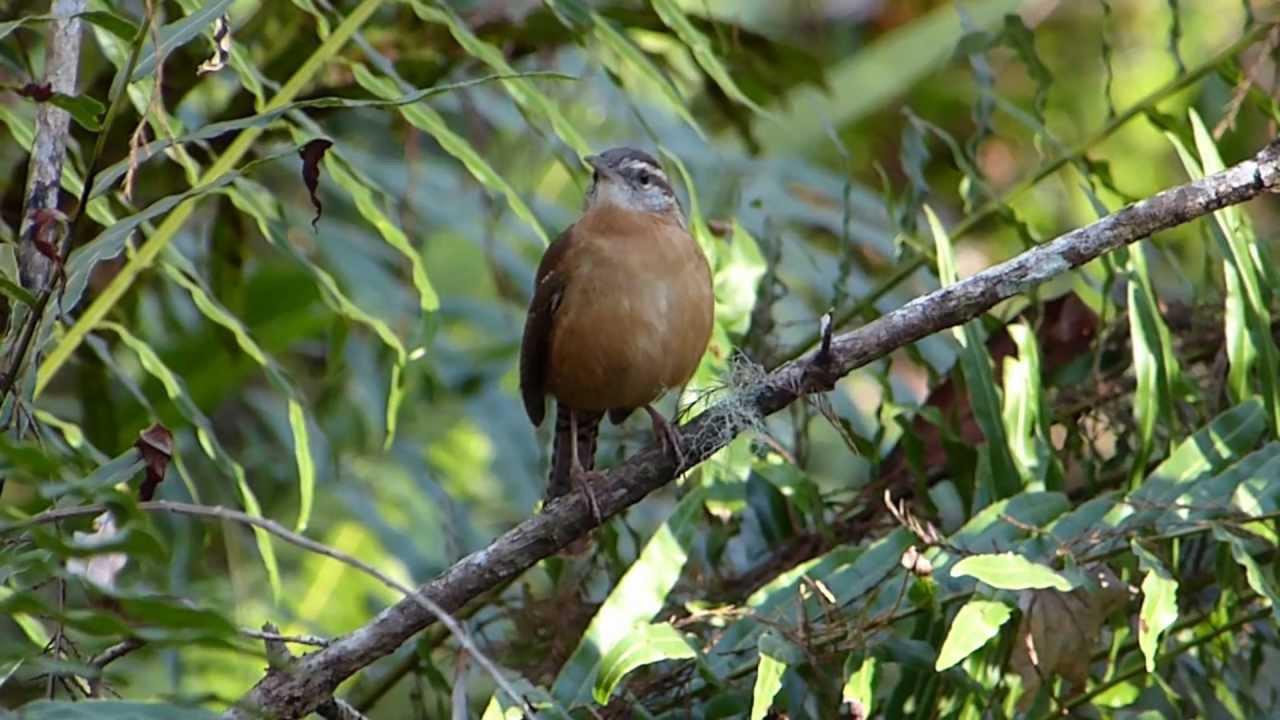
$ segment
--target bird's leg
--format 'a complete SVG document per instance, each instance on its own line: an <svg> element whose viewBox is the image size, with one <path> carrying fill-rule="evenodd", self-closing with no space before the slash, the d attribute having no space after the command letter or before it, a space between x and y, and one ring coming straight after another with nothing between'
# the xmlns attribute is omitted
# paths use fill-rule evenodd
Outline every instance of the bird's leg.
<svg viewBox="0 0 1280 720"><path fill-rule="evenodd" d="M571 461L569 475L573 484L578 485L586 496L594 520L597 525L603 524L602 515L591 485L591 479L599 474L585 470L580 459L578 448L577 415L576 411L570 411L570 443Z"/></svg>
<svg viewBox="0 0 1280 720"><path fill-rule="evenodd" d="M645 404L644 408L651 420L653 431L661 447L672 455L676 462L676 472L677 476L684 469L686 460L681 445L679 434L668 420L650 404Z"/></svg>

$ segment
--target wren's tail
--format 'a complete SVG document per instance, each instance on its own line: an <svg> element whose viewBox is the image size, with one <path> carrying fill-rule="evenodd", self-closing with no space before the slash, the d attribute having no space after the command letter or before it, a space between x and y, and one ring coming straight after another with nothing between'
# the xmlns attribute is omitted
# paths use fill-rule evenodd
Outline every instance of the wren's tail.
<svg viewBox="0 0 1280 720"><path fill-rule="evenodd" d="M546 495L547 501L568 493L573 489L570 474L572 459L571 454L570 413L576 413L579 459L584 470L593 470L599 426L603 414L598 412L574 411L558 402L552 452L552 459Z"/></svg>

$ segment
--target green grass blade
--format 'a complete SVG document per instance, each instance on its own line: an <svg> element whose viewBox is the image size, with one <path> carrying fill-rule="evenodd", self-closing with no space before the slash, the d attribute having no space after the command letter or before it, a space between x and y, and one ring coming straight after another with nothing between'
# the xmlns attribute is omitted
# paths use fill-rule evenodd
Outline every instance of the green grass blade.
<svg viewBox="0 0 1280 720"><path fill-rule="evenodd" d="M760 106L742 91L718 56L709 38L692 23L675 0L651 0L651 6L664 24L674 32L689 49L698 64L724 93L732 100L749 108L761 116L771 117L770 113Z"/></svg>
<svg viewBox="0 0 1280 720"><path fill-rule="evenodd" d="M991 478L978 478L979 482L989 482L988 501L1011 497L1021 491L1023 483L1014 464L1002 416L1000 394L995 384L990 358L980 332L980 321L974 319L952 330L961 347L959 359L975 418L983 432L990 455ZM926 206L925 211L935 242L940 284L947 286L957 281L952 245L945 229L932 209Z"/></svg>
<svg viewBox="0 0 1280 720"><path fill-rule="evenodd" d="M514 213L530 227L546 245L550 239L535 215L522 198L467 140L450 128L440 114L425 104L416 104L400 107L400 111L406 121L432 136L444 150L462 163L475 179L491 192L503 196ZM403 93L396 82L388 78L377 76L363 64L353 63L352 68L355 79L365 90L384 98L397 97Z"/></svg>

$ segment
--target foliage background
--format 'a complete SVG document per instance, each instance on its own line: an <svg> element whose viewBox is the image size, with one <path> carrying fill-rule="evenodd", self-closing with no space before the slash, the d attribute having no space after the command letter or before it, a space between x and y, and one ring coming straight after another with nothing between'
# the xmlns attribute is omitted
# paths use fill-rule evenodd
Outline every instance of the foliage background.
<svg viewBox="0 0 1280 720"><path fill-rule="evenodd" d="M1273 9L1268 2L1083 1L555 2L100 2L88 7L117 17L85 22L79 94L106 104L136 32L143 55L96 165L113 181L75 227L61 322L45 325L6 414L4 508L13 519L54 504L134 501L114 484L140 477L137 435L154 421L174 430L174 460L158 496L259 512L410 582L427 579L535 510L543 489L547 432L530 429L516 395L515 361L532 274L546 240L575 219L586 183L578 154L624 143L659 150L688 184L683 197L717 273L717 334L683 407L756 377L734 349L769 367L806 349L828 307L845 322L860 323L939 284L934 257L953 257L961 277L1188 176L1177 146L1199 166L1241 158L1275 135ZM1099 624L1088 713L1127 718L1146 712L1249 718L1275 704L1275 520L1241 526L1276 510L1276 376L1269 319L1276 206L1259 201L1239 215L1191 223L1125 256L1097 263L993 315L1005 319L1069 290L1091 313L1012 332L1019 352L990 362L996 320L927 339L841 381L827 408L797 405L596 534L592 554L551 558L468 612L468 628L503 665L582 715L601 676L673 656L626 677L604 713L720 717L773 710L798 718L869 709L890 717L1012 715L1019 682L1007 666L1031 594L978 584L976 598L1018 611L997 642L987 620L953 619L976 585L945 570L959 556L1013 550L1066 572L1104 555L1120 578L1145 590ZM86 520L2 537L0 547L0 705L81 695L69 678L131 628L149 643L106 668L107 686L122 697L226 705L263 674L262 643L234 631L272 620L286 633L333 637L358 626L398 595L353 569L224 522L122 512L127 565L110 590L87 586L63 561L90 551L69 542ZM489 711L493 684L435 630L361 674L343 692L375 718ZM1 94L0 266L12 282L35 103L12 91ZM46 30L44 2L0 4L0 82L8 91L40 77ZM936 576L911 575L897 561L915 539L883 510L882 487L917 495L912 514L931 520L945 538L926 551ZM146 141L185 136L214 122L253 117L139 163L130 196L121 191L140 117ZM317 222L295 149L316 136L335 142L322 164ZM94 157L95 131L73 125L66 210ZM607 433L600 457L609 463L649 444L647 425L637 420ZM233 27L231 64L216 73L197 74L221 13ZM1146 668L1137 635L1160 640L1154 617L1170 627L1158 672ZM936 666L950 632L981 650L947 671ZM291 76L297 101L337 98L267 116ZM451 83L469 83L405 105L360 106ZM198 200L183 223L163 205L190 188ZM322 44L363 10L373 11L349 42ZM1196 135L1188 111L1223 130L1216 144ZM24 309L8 294L10 352ZM1063 689L1040 697L1033 714L1069 701ZM147 18L154 17L166 55L156 64ZM950 232L940 239L924 221L924 202ZM113 296L110 284L137 270L131 289ZM946 381L978 392L928 395Z"/></svg>

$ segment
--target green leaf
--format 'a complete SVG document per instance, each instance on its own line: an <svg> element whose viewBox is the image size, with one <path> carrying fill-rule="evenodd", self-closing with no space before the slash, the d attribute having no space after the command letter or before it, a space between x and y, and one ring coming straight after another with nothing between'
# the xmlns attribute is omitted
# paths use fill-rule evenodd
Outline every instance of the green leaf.
<svg viewBox="0 0 1280 720"><path fill-rule="evenodd" d="M562 668L551 690L552 697L567 707L589 700L592 686L598 686L603 659L611 653L616 644L623 641L637 624L649 622L663 607L668 594L679 577L700 524L705 493L702 489L695 489L684 496L668 518L656 531L597 611L573 654Z"/></svg>
<svg viewBox="0 0 1280 720"><path fill-rule="evenodd" d="M291 148L247 163L239 169L227 172L213 180L181 192L168 195L156 200L141 211L107 224L101 233L72 252L66 264L67 281L62 298L62 305L69 308L75 306L82 297L91 272L100 262L116 257L122 252L130 235L145 223L164 215L188 199L201 198L222 188L254 169L285 156L296 156L297 148ZM43 364L40 369L42 380L38 380L38 387L48 383L50 371Z"/></svg>
<svg viewBox="0 0 1280 720"><path fill-rule="evenodd" d="M594 701L601 705L607 704L614 690L624 677L637 667L665 660L697 658L697 653L681 633L668 623L637 625L630 633L615 644L601 662L593 693Z"/></svg>
<svg viewBox="0 0 1280 720"><path fill-rule="evenodd" d="M0 22L0 40L2 40L14 31L26 25L54 20L57 16L49 14L44 14L40 15L32 15L18 18L14 20Z"/></svg>
<svg viewBox="0 0 1280 720"><path fill-rule="evenodd" d="M651 0L651 5L663 23L674 32L689 49L698 64L724 93L731 99L749 108L761 116L769 116L768 112L761 107L741 90L719 58L708 37L692 24L675 0Z"/></svg>
<svg viewBox="0 0 1280 720"><path fill-rule="evenodd" d="M1137 429L1138 446L1130 465L1131 487L1136 487L1146 472L1147 461L1154 452L1155 434L1158 419L1171 417L1172 401L1172 383L1175 371L1167 361L1172 358L1171 342L1168 330L1159 314L1144 255L1144 242L1139 242L1129 250L1128 313L1133 352L1133 365L1136 384L1133 403Z"/></svg>
<svg viewBox="0 0 1280 720"><path fill-rule="evenodd" d="M115 333L127 347L135 353L143 369L159 381L178 410L195 428L199 446L221 471L235 482L247 515L263 517L262 510L248 481L243 467L226 451L214 433L213 425L191 398L182 380L170 370L150 346L135 336L125 326L105 321L98 327ZM255 526L253 530L258 550L275 597L279 597L281 590L281 580L270 533Z"/></svg>
<svg viewBox="0 0 1280 720"><path fill-rule="evenodd" d="M1011 609L1002 602L977 599L971 599L957 613L944 641L935 664L935 670L939 672L950 668L962 661L996 635L1001 627L1011 616Z"/></svg>
<svg viewBox="0 0 1280 720"><path fill-rule="evenodd" d="M502 195L514 213L530 227L545 244L549 244L550 240L538 219L520 196L466 139L449 128L443 117L435 110L424 104L402 106L399 111L409 123L432 136L440 145L442 149L460 161L478 182L492 192ZM351 67L356 80L365 90L384 98L397 97L402 94L396 82L390 79L376 76L363 64L353 63Z"/></svg>
<svg viewBox="0 0 1280 720"><path fill-rule="evenodd" d="M1042 589L1051 588L1064 592L1070 592L1074 586L1070 580L1047 566L1033 562L1022 556L1014 553L1002 553L969 556L951 566L950 573L953 577L972 577L994 588L1009 590Z"/></svg>
<svg viewBox="0 0 1280 720"><path fill-rule="evenodd" d="M239 118L211 123L176 137L163 137L141 146L129 156L101 170L96 177L90 197L95 198L107 191L123 178L132 163L141 164L170 148L214 139L233 131L249 129L262 129L296 111L316 108L351 109L408 106L443 93L477 86L512 77L566 79L572 78L565 74L537 72L503 76L494 75L453 83L443 84L383 99L362 99L338 97L321 97L282 104L270 110Z"/></svg>
<svg viewBox="0 0 1280 720"><path fill-rule="evenodd" d="M1227 266L1223 270L1228 276L1234 274L1236 281L1229 284L1228 289L1233 294L1232 303L1242 308L1250 353L1259 359L1257 370L1261 380L1263 398L1268 407L1274 432L1280 433L1280 372L1275 345L1271 332L1270 301L1275 280L1274 269L1260 257L1256 234L1243 208L1231 206L1215 212L1214 218L1226 241L1229 252ZM1191 107L1188 111L1204 174L1219 172L1225 168L1214 141L1195 109ZM1188 164L1188 174L1195 178L1194 168Z"/></svg>
<svg viewBox="0 0 1280 720"><path fill-rule="evenodd" d="M0 277L0 292L20 302L29 307L35 307L36 303L36 299L31 293L21 286L7 278Z"/></svg>
<svg viewBox="0 0 1280 720"><path fill-rule="evenodd" d="M788 666L786 661L770 654L771 647L769 641L773 636L767 633L760 637L758 663L752 697L751 720L763 720L770 710L774 699L782 684L782 678Z"/></svg>
<svg viewBox="0 0 1280 720"><path fill-rule="evenodd" d="M109 11L98 10L82 13L79 17L84 20L107 31L126 43L131 43L137 37L138 27L130 20L122 16Z"/></svg>
<svg viewBox="0 0 1280 720"><path fill-rule="evenodd" d="M961 348L959 359L976 421L982 430L990 453L991 478L978 478L990 485L990 499L997 500L1014 496L1024 488L1010 453L1010 446L1004 430L999 391L995 384L990 358L982 338L980 320L974 319L952 330ZM935 213L926 205L924 210L934 238L937 258L939 280L944 287L958 281L950 238Z"/></svg>
<svg viewBox="0 0 1280 720"><path fill-rule="evenodd" d="M19 720L212 720L217 717L214 713L196 706L161 703L151 703L124 701L90 700L73 701L55 701L41 700L20 707Z"/></svg>
<svg viewBox="0 0 1280 720"><path fill-rule="evenodd" d="M459 17L447 3L440 3L433 7L422 0L409 0L417 16L424 20L445 25L453 37L466 52L499 73L516 75L501 49L475 35L471 30L466 21ZM504 89L521 108L532 115L546 120L560 139L581 156L590 155L592 148L573 123L564 116L559 104L523 79L513 79L503 83Z"/></svg>
<svg viewBox="0 0 1280 720"><path fill-rule="evenodd" d="M1243 540L1220 525L1215 524L1213 530L1214 537L1229 546L1232 555L1238 565L1245 570L1246 580L1250 588L1264 599L1265 603L1271 608L1273 617L1280 623L1280 593L1273 579L1250 553Z"/></svg>
<svg viewBox="0 0 1280 720"><path fill-rule="evenodd" d="M1139 645L1144 657L1147 673L1154 672L1161 634L1177 620L1178 614L1177 596L1178 584L1161 561L1134 539L1129 545L1139 561L1140 567L1146 573L1141 587L1143 596L1139 617Z"/></svg>
<svg viewBox="0 0 1280 720"><path fill-rule="evenodd" d="M300 393L280 365L268 355L250 334L246 325L213 297L185 258L175 248L169 248L166 260L160 265L166 276L187 291L196 307L205 317L232 334L241 350L261 367L274 387L286 396L298 475L301 504L296 526L301 530L308 526L315 481L314 463L311 456L310 423L304 410L306 406Z"/></svg>
<svg viewBox="0 0 1280 720"><path fill-rule="evenodd" d="M68 95L56 92L50 100L51 103L68 112L77 123L87 130L98 133L102 128L100 118L106 110L104 105L92 97L85 95Z"/></svg>
<svg viewBox="0 0 1280 720"><path fill-rule="evenodd" d="M850 654L846 660L844 673L846 677L841 696L842 700L855 706L854 717L870 718L874 716L874 701L879 662L875 656L869 655Z"/></svg>
<svg viewBox="0 0 1280 720"><path fill-rule="evenodd" d="M1170 454L1129 497L1140 508L1163 508L1182 494L1194 483L1208 475L1223 471L1255 446L1267 427L1267 417L1262 403L1254 398L1223 412L1203 428L1179 444ZM1163 511L1140 509L1129 522L1140 523Z"/></svg>

